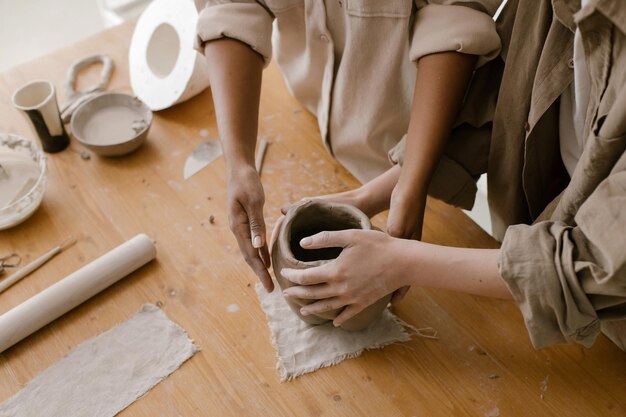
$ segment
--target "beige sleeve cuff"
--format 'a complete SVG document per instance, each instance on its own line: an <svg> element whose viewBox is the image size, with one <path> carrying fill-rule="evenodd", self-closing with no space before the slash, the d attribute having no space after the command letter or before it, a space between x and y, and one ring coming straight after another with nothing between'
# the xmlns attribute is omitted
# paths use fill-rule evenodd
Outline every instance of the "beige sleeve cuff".
<svg viewBox="0 0 626 417"><path fill-rule="evenodd" d="M226 37L238 40L248 45L262 56L266 66L270 63L272 52L272 46L271 42L273 18L265 8L257 3L225 3L223 4L209 5L199 10L199 16L197 24L197 34L195 47L200 53L204 53L204 44L209 41Z"/></svg>
<svg viewBox="0 0 626 417"><path fill-rule="evenodd" d="M483 65L498 55L501 48L501 43L493 19L487 14L465 6L430 4L418 9L411 39L410 58L414 62L426 55L441 52L452 51L479 56L477 68Z"/></svg>
<svg viewBox="0 0 626 417"><path fill-rule="evenodd" d="M444 154L441 158L433 174L428 190L428 194L433 197L444 201L449 204L463 209L470 210L474 204L476 193L476 182L467 171L466 169L455 161ZM389 161L394 165L403 165L406 145L406 134L399 143L388 152Z"/></svg>
<svg viewBox="0 0 626 417"><path fill-rule="evenodd" d="M405 134L402 138L388 153L388 159L392 165L398 165L402 166L404 161L404 157L406 145L406 141L407 135Z"/></svg>
<svg viewBox="0 0 626 417"><path fill-rule="evenodd" d="M576 342L588 347L592 345L601 329L600 321L594 308L577 277L574 262L576 248L573 237L574 229L561 223L553 222L543 222L532 225L517 225L509 227L505 235L498 262L499 270L521 311L534 348L539 348L555 344Z"/></svg>

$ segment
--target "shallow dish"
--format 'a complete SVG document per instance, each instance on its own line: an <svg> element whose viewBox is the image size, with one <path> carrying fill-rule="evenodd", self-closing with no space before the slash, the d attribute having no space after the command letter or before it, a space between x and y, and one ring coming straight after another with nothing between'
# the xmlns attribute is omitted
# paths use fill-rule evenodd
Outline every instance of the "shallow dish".
<svg viewBox="0 0 626 417"><path fill-rule="evenodd" d="M32 161L34 172L32 180L24 183L24 189L16 191L15 199L10 197L9 201L0 203L0 230L8 229L21 223L30 217L40 205L43 197L47 182L47 172L46 157L38 144L28 139L13 134L0 134L0 166L3 161L10 160L14 162L18 160ZM0 181L6 181L11 172L8 168L2 168ZM10 165L5 162L4 165Z"/></svg>
<svg viewBox="0 0 626 417"><path fill-rule="evenodd" d="M126 155L136 150L145 142L152 119L152 112L142 101L133 96L121 93L104 93L87 101L78 107L73 116L71 122L72 133L77 140L98 155L111 157Z"/></svg>

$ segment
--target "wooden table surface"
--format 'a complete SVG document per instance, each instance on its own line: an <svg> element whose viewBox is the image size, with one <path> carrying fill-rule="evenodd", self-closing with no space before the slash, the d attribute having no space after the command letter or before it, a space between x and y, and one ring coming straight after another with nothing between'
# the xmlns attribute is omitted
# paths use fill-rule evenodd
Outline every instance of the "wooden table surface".
<svg viewBox="0 0 626 417"><path fill-rule="evenodd" d="M451 416L624 416L626 412L626 356L602 335L591 349L575 346L559 346L536 351L532 347L516 304L439 290L413 289L395 311L399 317L418 327L432 326L438 330L439 341L414 338L296 379L282 384L275 369L276 359L265 318L254 289L256 279L243 260L227 225L225 171L222 157L187 181L182 179L184 160L200 141L218 137L209 90L189 101L156 114L146 145L134 154L119 159L81 158L76 140L65 152L49 156L49 185L41 208L24 224L0 233L0 255L16 251L30 261L70 236L79 236L79 243L0 296L1 314L138 233L144 232L157 241L158 259L0 355L0 402L17 393L28 381L80 343L131 317L143 303L160 301L169 317L186 329L202 350L162 383L122 412L121 416ZM265 209L270 231L283 204L308 196L348 190L359 183L324 151L315 119L290 96L276 67L272 64L264 73L259 134L271 141L262 176L267 198ZM11 92L31 79L50 79L59 90L71 61L96 52L111 54L116 64L111 90L129 92L127 55L133 24L125 24L2 74L0 83L0 131L33 137L26 121L10 104ZM461 212L437 201L429 200L423 240L445 245L492 248L498 245ZM93 68L80 84L90 84L100 68ZM375 224L384 225L384 216L377 217ZM240 310L226 308L235 303Z"/></svg>

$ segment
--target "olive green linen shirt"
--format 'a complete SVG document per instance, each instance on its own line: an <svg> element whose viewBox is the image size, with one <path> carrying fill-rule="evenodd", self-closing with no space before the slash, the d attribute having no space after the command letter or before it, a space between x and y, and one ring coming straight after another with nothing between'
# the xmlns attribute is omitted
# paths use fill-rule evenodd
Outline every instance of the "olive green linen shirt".
<svg viewBox="0 0 626 417"><path fill-rule="evenodd" d="M291 93L317 118L324 145L359 181L368 181L389 169L388 151L398 143L407 132L416 73L415 62L424 55L445 51L457 51L480 56L479 66L496 56L500 48L500 41L490 14L494 13L501 0L475 1L467 0L304 0L195 0L200 14L197 27L197 48L201 51L205 42L225 37L236 39L247 44L269 63L273 52ZM275 48L271 48L273 34Z"/></svg>
<svg viewBox="0 0 626 417"><path fill-rule="evenodd" d="M593 0L581 11L580 0L509 0L496 26L503 44L500 56L476 72L457 125L447 144L446 155L453 164L440 163L430 189L431 194L457 205L473 200L472 182L482 172L488 172L488 197L496 236L503 239L499 264L500 271L521 310L533 344L538 348L556 343L576 342L590 347L601 330L622 349L626 350L626 4L620 0ZM580 29L592 86L584 127L584 150L570 180L563 165L559 147L559 98L573 80L573 42L576 26ZM390 154L393 160L402 163L403 147L402 142Z"/></svg>

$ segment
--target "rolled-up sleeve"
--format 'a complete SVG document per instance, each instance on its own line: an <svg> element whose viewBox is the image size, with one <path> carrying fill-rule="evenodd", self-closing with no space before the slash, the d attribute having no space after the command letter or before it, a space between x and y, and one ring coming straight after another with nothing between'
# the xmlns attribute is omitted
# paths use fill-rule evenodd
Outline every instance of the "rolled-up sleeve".
<svg viewBox="0 0 626 417"><path fill-rule="evenodd" d="M479 56L477 67L481 66L497 56L501 48L501 43L492 17L502 0L465 1L457 0L416 0L417 11L411 38L410 55L411 60L415 62L425 55L442 52L452 51Z"/></svg>
<svg viewBox="0 0 626 417"><path fill-rule="evenodd" d="M503 242L499 262L499 269L522 313L533 344L537 348L559 343L577 342L585 346L592 345L601 329L600 321L626 320L626 209L626 170L612 174L601 183L580 208L575 218L576 226L572 227L559 222L546 221L530 225L516 225L508 229Z"/></svg>
<svg viewBox="0 0 626 417"><path fill-rule="evenodd" d="M406 139L407 135L405 134L397 144L389 150L388 154L388 158L389 162L393 165L404 165L404 157L406 149Z"/></svg>
<svg viewBox="0 0 626 417"><path fill-rule="evenodd" d="M272 47L271 43L273 16L262 3L253 0L234 2L219 0L195 0L199 15L196 30L197 35L195 47L199 52L204 53L204 43L226 37L243 42L262 56L266 66L270 62L272 54Z"/></svg>

